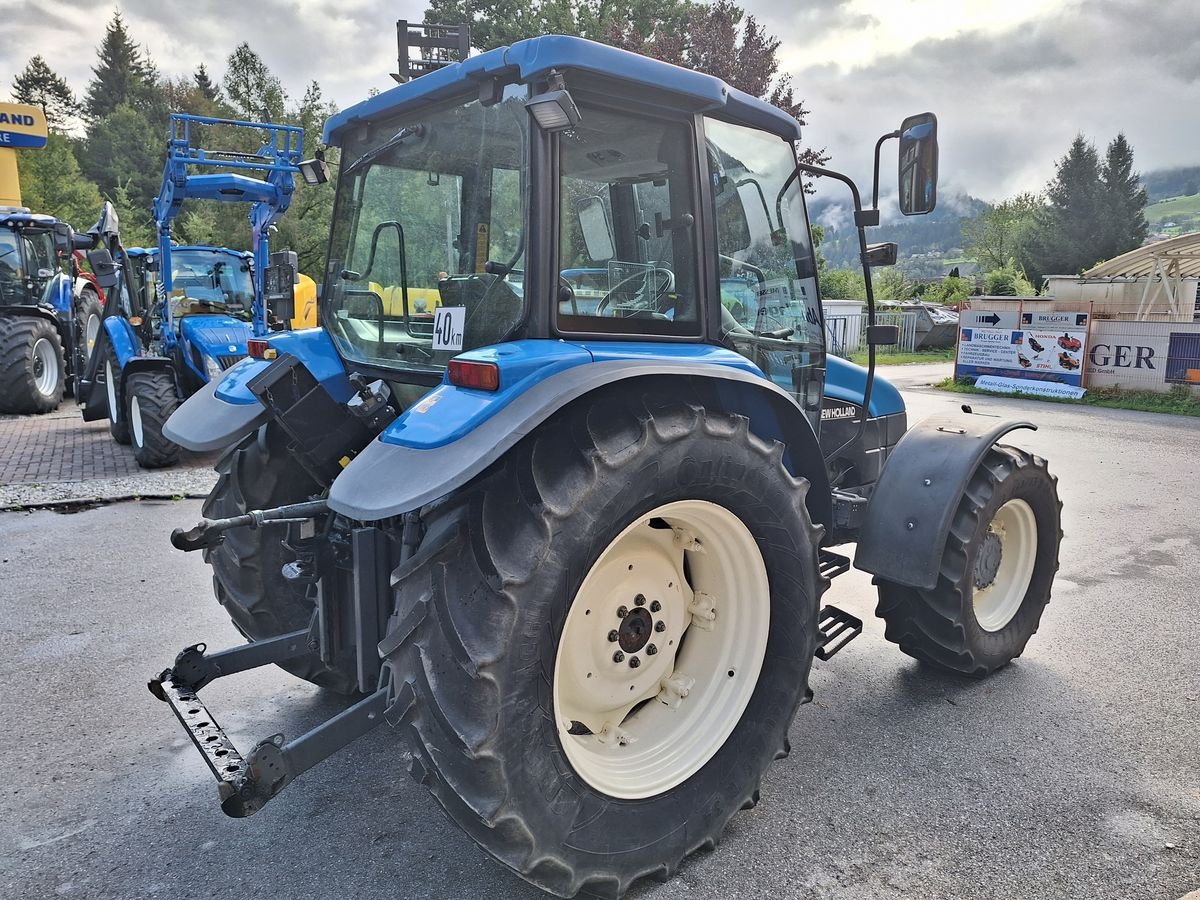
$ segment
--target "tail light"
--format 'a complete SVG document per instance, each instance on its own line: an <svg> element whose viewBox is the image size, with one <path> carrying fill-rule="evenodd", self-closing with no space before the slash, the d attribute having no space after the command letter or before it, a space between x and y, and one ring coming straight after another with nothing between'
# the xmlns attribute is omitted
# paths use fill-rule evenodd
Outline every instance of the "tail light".
<svg viewBox="0 0 1200 900"><path fill-rule="evenodd" d="M495 363L453 359L449 361L448 372L450 383L460 387L491 391L497 391L500 385L500 375L498 367Z"/></svg>
<svg viewBox="0 0 1200 900"><path fill-rule="evenodd" d="M273 360L278 357L278 351L274 348L270 346L269 342L263 339L252 339L247 340L248 355L252 358L258 359Z"/></svg>

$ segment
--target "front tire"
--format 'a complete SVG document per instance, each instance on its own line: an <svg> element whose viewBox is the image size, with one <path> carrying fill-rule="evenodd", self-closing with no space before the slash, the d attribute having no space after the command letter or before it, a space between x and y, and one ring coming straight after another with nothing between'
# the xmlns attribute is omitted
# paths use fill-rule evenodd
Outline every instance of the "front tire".
<svg viewBox="0 0 1200 900"><path fill-rule="evenodd" d="M401 728L411 748L410 773L429 788L451 818L491 855L537 886L567 898L581 892L618 897L642 876L669 877L688 853L715 845L732 814L757 802L760 779L771 761L787 753L787 730L805 691L814 648L818 602L824 586L816 565L820 535L804 508L807 483L789 475L782 463L782 446L757 439L742 418L649 396L636 403L612 397L558 415L428 517L426 536L414 557L395 571L396 609L383 646L395 699L387 717Z"/></svg>
<svg viewBox="0 0 1200 900"><path fill-rule="evenodd" d="M998 445L989 450L960 500L943 553L937 585L931 590L920 590L877 579L879 598L877 615L885 620L885 636L907 654L928 664L973 677L984 677L1020 655L1040 623L1058 567L1058 549L1062 537L1057 482L1042 459L1015 448Z"/></svg>
<svg viewBox="0 0 1200 900"><path fill-rule="evenodd" d="M131 373L125 381L127 400L126 410L128 426L136 461L142 468L151 469L161 468L175 464L179 460L180 448L163 434L163 426L178 406L179 400L173 376L167 371L143 371Z"/></svg>
<svg viewBox="0 0 1200 900"><path fill-rule="evenodd" d="M128 445L131 440L127 413L125 409L121 382L122 370L114 349L110 345L106 348L104 362L104 373L110 435L118 444Z"/></svg>
<svg viewBox="0 0 1200 900"><path fill-rule="evenodd" d="M14 413L45 413L57 409L63 399L65 387L63 348L58 332L49 321L35 316L0 316L0 411Z"/></svg>

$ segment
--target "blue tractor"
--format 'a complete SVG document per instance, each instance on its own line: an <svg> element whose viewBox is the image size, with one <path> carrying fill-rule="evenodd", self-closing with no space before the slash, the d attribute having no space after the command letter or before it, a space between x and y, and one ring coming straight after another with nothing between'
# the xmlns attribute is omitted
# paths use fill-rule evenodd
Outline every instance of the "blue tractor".
<svg viewBox="0 0 1200 900"><path fill-rule="evenodd" d="M51 216L31 213L28 208L0 208L0 413L42 413L55 410L81 373L95 343L100 323L101 293L94 282L77 267L74 252L79 243L70 225Z"/></svg>
<svg viewBox="0 0 1200 900"><path fill-rule="evenodd" d="M191 645L152 681L215 774L224 811L250 816L311 766L385 721L404 739L407 770L484 850L521 877L558 896L620 896L640 877L669 878L690 852L715 846L732 815L755 804L766 768L800 742L811 665L843 649L864 623L823 599L832 579L854 566L874 574L886 637L919 661L966 676L983 677L1018 656L1037 627L1058 566L1060 503L1045 461L998 440L1024 423L962 414L909 426L900 393L872 372L827 355L803 184L814 173L850 185L865 266L894 257L894 245L867 246L864 230L879 220L846 176L796 162L797 121L712 77L579 39L546 35L445 65L331 117L324 134L341 158L319 327L251 341L251 356L181 406L165 429L174 441L197 450L227 448L200 524L171 535L176 548L203 551L213 570L216 595L248 643L215 653ZM242 755L198 695L211 680L269 663L358 700L332 719L290 740L277 733ZM937 148L933 115L907 119L898 132L909 213L927 212L935 201ZM583 305L573 294L582 269L607 271L602 297ZM722 304L722 278L751 277L754 299ZM417 312L405 299L409 290L437 290L432 316ZM895 329L871 323L869 347L895 341Z"/></svg>
<svg viewBox="0 0 1200 900"><path fill-rule="evenodd" d="M105 306L96 364L84 375L84 420L107 418L115 441L132 444L139 466L152 469L176 463L181 449L163 434L163 426L180 402L247 355L247 339L287 327L291 311L269 309L262 279L270 261L269 230L289 207L302 150L302 132L300 128L172 114L163 184L154 208L159 245L152 249L124 248L120 242L115 215L108 206L95 229L102 245L93 251L93 268L110 272L112 301ZM250 219L254 252L172 244L171 225L188 198L251 203ZM215 125L254 129L264 135L264 144L257 154L206 150L193 146L192 128ZM192 173L194 168L222 170Z"/></svg>

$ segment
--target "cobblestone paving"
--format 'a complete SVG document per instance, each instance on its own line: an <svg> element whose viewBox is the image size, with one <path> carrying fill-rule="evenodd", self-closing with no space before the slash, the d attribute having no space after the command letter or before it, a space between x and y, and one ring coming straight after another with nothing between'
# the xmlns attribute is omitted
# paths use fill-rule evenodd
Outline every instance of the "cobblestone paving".
<svg viewBox="0 0 1200 900"><path fill-rule="evenodd" d="M216 478L212 470L215 454L184 454L177 466L152 472L138 467L131 448L117 444L109 435L107 421L84 422L74 401L66 401L57 411L44 415L0 416L0 509L150 496L205 496Z"/></svg>

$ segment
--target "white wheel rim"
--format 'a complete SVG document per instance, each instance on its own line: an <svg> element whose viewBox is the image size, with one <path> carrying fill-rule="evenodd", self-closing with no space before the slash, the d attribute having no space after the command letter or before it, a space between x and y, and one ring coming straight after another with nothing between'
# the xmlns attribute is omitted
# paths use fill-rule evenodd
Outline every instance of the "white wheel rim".
<svg viewBox="0 0 1200 900"><path fill-rule="evenodd" d="M992 632L999 631L1009 624L1020 608L1030 585L1036 559L1037 539L1037 523L1033 510L1025 500L1013 499L1000 506L989 525L986 539L999 548L999 561L984 559L984 547L978 551L973 576L973 606L976 619L982 629Z"/></svg>
<svg viewBox="0 0 1200 900"><path fill-rule="evenodd" d="M88 317L85 326L85 338L86 358L90 358L95 345L100 327L100 317L93 314Z"/></svg>
<svg viewBox="0 0 1200 900"><path fill-rule="evenodd" d="M40 338L35 341L33 349L33 371L35 388L40 395L48 397L53 395L57 387L59 377L57 355L51 342L45 338Z"/></svg>
<svg viewBox="0 0 1200 900"><path fill-rule="evenodd" d="M130 426L133 439L136 446L140 448L144 446L143 424L137 395L133 394L130 399Z"/></svg>
<svg viewBox="0 0 1200 900"><path fill-rule="evenodd" d="M737 725L755 689L765 654L770 621L770 596L766 565L751 533L740 519L718 504L689 499L660 506L628 526L604 549L581 585L564 622L553 675L554 710L560 739L568 760L580 777L595 789L613 797L635 799L655 796L688 780L716 754Z"/></svg>
<svg viewBox="0 0 1200 900"><path fill-rule="evenodd" d="M105 362L106 393L107 391L108 408L110 421L115 424L120 422L120 413L117 401L115 375L111 360Z"/></svg>

